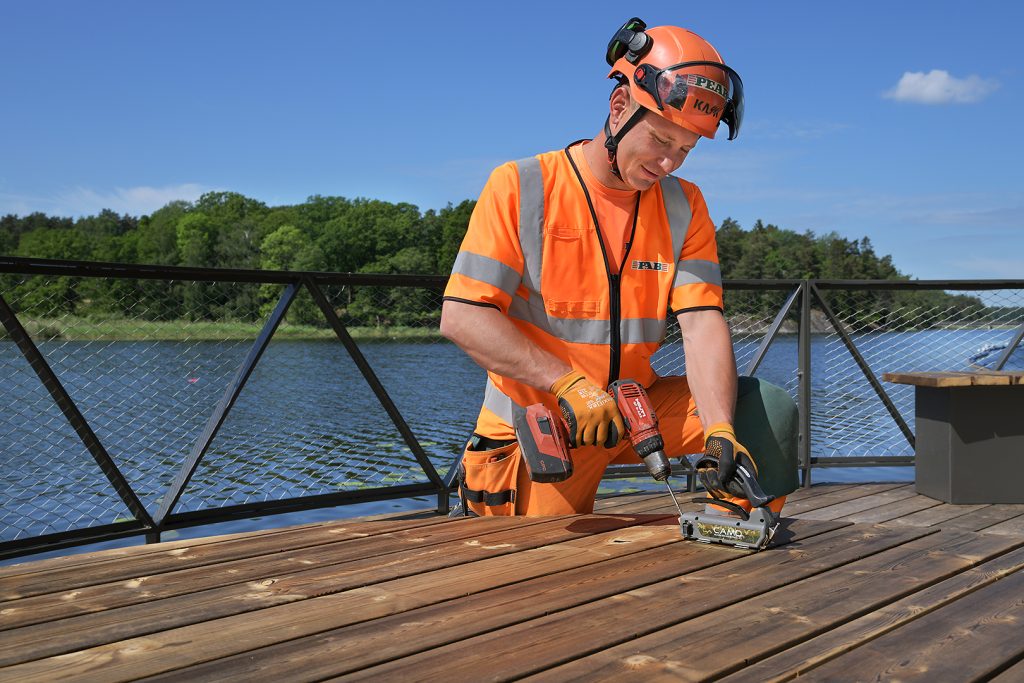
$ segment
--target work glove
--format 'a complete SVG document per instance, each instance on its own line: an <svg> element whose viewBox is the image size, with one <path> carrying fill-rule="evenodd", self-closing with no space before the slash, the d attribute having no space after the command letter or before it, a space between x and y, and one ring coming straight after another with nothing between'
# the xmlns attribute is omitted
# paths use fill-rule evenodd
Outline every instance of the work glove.
<svg viewBox="0 0 1024 683"><path fill-rule="evenodd" d="M555 395L569 434L569 443L571 447L603 444L606 449L616 445L625 432L624 423L614 400L607 392L588 381L582 373L572 370L561 377L551 386L551 392Z"/></svg>
<svg viewBox="0 0 1024 683"><path fill-rule="evenodd" d="M710 427L705 434L705 452L696 463L697 474L708 492L716 498L735 497L748 499L749 497L737 477L737 465L743 466L754 479L756 485L757 467L748 450L737 441L733 427L726 423L719 423Z"/></svg>

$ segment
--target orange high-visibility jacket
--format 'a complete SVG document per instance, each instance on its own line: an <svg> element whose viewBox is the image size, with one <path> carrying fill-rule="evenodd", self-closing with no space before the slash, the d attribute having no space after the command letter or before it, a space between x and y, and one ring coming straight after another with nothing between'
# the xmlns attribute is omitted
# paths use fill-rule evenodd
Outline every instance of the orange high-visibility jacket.
<svg viewBox="0 0 1024 683"><path fill-rule="evenodd" d="M724 306L714 230L703 198L696 185L670 175L641 194L636 225L619 275L606 265L601 235L594 225L583 189L570 163L568 150L561 150L502 165L492 173L474 211L445 292L444 299L493 307L507 315L527 338L581 372L602 388L618 378L631 378L648 387L657 379L649 360L666 335L667 314ZM512 407L542 402L557 410L554 396L489 371L484 401L475 432L494 439L513 439Z"/></svg>

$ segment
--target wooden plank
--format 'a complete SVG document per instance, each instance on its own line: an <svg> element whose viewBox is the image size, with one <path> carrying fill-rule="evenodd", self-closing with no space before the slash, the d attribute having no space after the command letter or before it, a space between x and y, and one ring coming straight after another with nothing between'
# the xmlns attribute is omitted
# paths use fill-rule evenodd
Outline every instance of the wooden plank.
<svg viewBox="0 0 1024 683"><path fill-rule="evenodd" d="M672 514L678 518L678 513L666 489L661 493L629 504L616 507L609 511L625 513L655 513ZM690 509L697 510L698 506L688 502L692 496L678 497L681 507L685 510Z"/></svg>
<svg viewBox="0 0 1024 683"><path fill-rule="evenodd" d="M813 670L812 677L817 679L927 681L961 681L982 679L1002 669L1006 662L1014 662L1024 656L1024 643L1019 626L1024 620L1024 572L1017 572L928 614L832 660Z"/></svg>
<svg viewBox="0 0 1024 683"><path fill-rule="evenodd" d="M792 502L788 500L783 511L786 516L793 517L805 512L864 497L877 493L905 486L903 483L876 483L856 486L831 492L826 494Z"/></svg>
<svg viewBox="0 0 1024 683"><path fill-rule="evenodd" d="M413 651L429 647L432 642L448 643L462 634L494 629L557 609L573 606L680 574L735 559L735 553L723 548L711 548L683 542L674 526L661 528L672 540L672 545L575 570L570 575L548 572L498 591L483 592L476 586L464 586L463 594L472 593L460 600L402 613L390 619L379 619L349 628L339 629L247 653L174 674L193 680L256 676L264 681L283 675L299 678L336 673L339 659L343 667L352 667L352 662L373 663L380 648L393 647L393 641L399 640ZM473 613L473 619L453 619L453 615Z"/></svg>
<svg viewBox="0 0 1024 683"><path fill-rule="evenodd" d="M663 497L672 505L666 490L663 494L658 492L651 492L627 494L605 498L599 498L595 504L595 512L608 510L613 508L617 510L621 506L628 505L630 511L649 511L651 507L644 507L648 501L660 501ZM816 484L807 488L800 488L788 495L786 507L787 511L798 502L826 494L839 494L843 492L847 492L854 496L853 490L866 486L862 484ZM681 505L695 497L702 497L707 494L702 490L695 492L686 492L674 489L677 497ZM901 484L881 484L882 488L899 486ZM869 492L875 492L873 487ZM664 506L654 506L657 509Z"/></svg>
<svg viewBox="0 0 1024 683"><path fill-rule="evenodd" d="M724 678L722 682L741 683L752 681L773 682L788 681L795 677L808 674L812 669L860 645L939 608L952 603L977 589L990 584L1012 573L1024 569L1024 549L1017 549L913 594L884 607L760 661Z"/></svg>
<svg viewBox="0 0 1024 683"><path fill-rule="evenodd" d="M496 660L502 663L501 678L517 678L561 664L569 659L604 649L766 592L795 581L912 542L928 529L913 529L914 535L892 535L893 530L854 526L767 552L739 556L736 560L522 623L491 633L465 638L445 646L410 656L400 650L404 644L396 642L394 650L376 653L393 661L346 675L356 680L380 680L423 679L469 680L490 668ZM741 577L758 577L745 582ZM470 620L470 614L458 618Z"/></svg>
<svg viewBox="0 0 1024 683"><path fill-rule="evenodd" d="M849 490L865 484L829 483L820 483L807 487L801 487L789 495L787 501L792 502L798 501L820 495Z"/></svg>
<svg viewBox="0 0 1024 683"><path fill-rule="evenodd" d="M251 531L231 534L209 536L191 539L169 540L151 544L137 545L87 552L37 560L33 560L31 556L18 563L0 566L0 578L74 566L80 566L96 562L110 562L116 558L137 557L145 554L162 552L178 549L281 533L286 533L321 527L325 523L313 523L276 529Z"/></svg>
<svg viewBox="0 0 1024 683"><path fill-rule="evenodd" d="M140 574L113 582L88 586L79 586L67 590L0 603L0 614L4 615L0 629L20 627L60 618L110 609L231 584L240 583L295 571L296 566L303 569L340 563L361 556L370 556L372 549L364 546L351 546L347 555L332 547L324 547L321 552L281 552L247 561L241 560L219 565L216 572L207 571L204 566L170 572L165 576ZM663 495L645 496L639 499L648 508L655 506L658 498L668 499L667 493ZM669 503L660 506L666 514L675 515L674 506ZM826 491L834 487L820 486ZM357 520L347 520L347 524L353 524Z"/></svg>
<svg viewBox="0 0 1024 683"><path fill-rule="evenodd" d="M1024 505L997 504L988 506L979 510L952 519L942 525L943 529L952 529L982 531L994 525L1024 514Z"/></svg>
<svg viewBox="0 0 1024 683"><path fill-rule="evenodd" d="M946 528L943 523L966 514L989 507L987 504L979 505L960 505L945 503L940 504L908 515L897 517L889 520L884 524L918 526L929 526L942 525Z"/></svg>
<svg viewBox="0 0 1024 683"><path fill-rule="evenodd" d="M983 533L990 534L1001 534L1017 536L1024 535L1024 514L1023 514L997 524L988 527L983 530Z"/></svg>
<svg viewBox="0 0 1024 683"><path fill-rule="evenodd" d="M597 513L616 508L623 505L627 505L656 498L658 496L657 492L641 492L637 493L622 494L606 497L598 497L595 501L594 512Z"/></svg>
<svg viewBox="0 0 1024 683"><path fill-rule="evenodd" d="M429 519L446 518L447 515L438 514L436 506L409 510L402 510L371 515L348 517L342 518L345 520L352 522L383 521L394 520L406 520ZM343 519L332 521L332 523L342 523Z"/></svg>
<svg viewBox="0 0 1024 683"><path fill-rule="evenodd" d="M338 592L398 577L418 574L484 558L511 554L523 550L626 527L650 519L623 515L582 519L578 517L558 518L533 523L517 517L518 527L497 533L467 534L466 528L485 528L491 525L451 522L450 527L460 529L454 539L462 542L414 549L366 559L355 557L347 563L278 575L266 572L261 579L139 604L6 631L0 645L0 666L23 661L30 657L49 656L123 639ZM218 568L213 574L223 575Z"/></svg>
<svg viewBox="0 0 1024 683"><path fill-rule="evenodd" d="M989 683L1019 683L1024 680L1024 659L1010 665L1003 671L989 680Z"/></svg>
<svg viewBox="0 0 1024 683"><path fill-rule="evenodd" d="M928 509L940 504L941 501L922 495L914 495L892 503L838 518L843 521L849 521L855 523L865 523L872 524L884 522L909 514Z"/></svg>
<svg viewBox="0 0 1024 683"><path fill-rule="evenodd" d="M264 580L269 576L310 570L358 561L366 561L396 552L428 548L491 531L495 532L541 523L544 519L517 520L507 518L503 521L487 521L472 525L455 519L443 527L431 527L358 538L341 543L316 545L292 551L284 547L268 555L184 568L176 571L160 571L151 575L138 575L112 582L78 587L0 603L0 610L5 616L0 630L38 622L195 592L215 587ZM386 561L393 564L396 560L389 557Z"/></svg>
<svg viewBox="0 0 1024 683"><path fill-rule="evenodd" d="M684 542L674 527L659 527L674 539L673 544L591 565L565 573L546 572L498 591L483 591L484 586L462 584L464 598L345 628L338 628L306 638L292 640L185 670L175 670L172 675L192 681L234 679L276 680L283 677L293 680L332 675L378 662L397 646L413 652L514 623L662 580L735 559L738 554L730 549ZM836 530L834 523L797 522L788 531L793 540ZM473 567L464 566L457 570L472 578Z"/></svg>
<svg viewBox="0 0 1024 683"><path fill-rule="evenodd" d="M886 551L836 569L614 647L538 675L541 680L584 680L642 681L671 676L674 680L701 681L716 679L787 646L792 645L908 595L937 581L942 581L1005 551L1011 541L992 543L995 537L965 532L943 532L922 541ZM873 680L866 667L860 674L842 680ZM723 634L742 634L735 638L723 638Z"/></svg>
<svg viewBox="0 0 1024 683"><path fill-rule="evenodd" d="M615 507L614 511L635 513L642 512L671 514L678 517L677 508L666 490L662 495L655 494L646 496L633 503L625 504ZM842 491L855 488L856 485L844 485L839 487L823 486L824 491L814 491L813 487L809 489L799 489L787 497L787 502L784 509L787 515L794 502L811 499L818 495L829 493L838 494ZM690 502L696 498L704 498L707 494L702 490L695 493L688 493L676 491L676 497L683 511L697 511L704 509L704 503L696 503Z"/></svg>
<svg viewBox="0 0 1024 683"><path fill-rule="evenodd" d="M936 387L995 386L1018 384L1024 383L1024 373L1007 371L981 371L977 372L927 372L883 373L883 379L889 382L919 386Z"/></svg>
<svg viewBox="0 0 1024 683"><path fill-rule="evenodd" d="M314 548L318 546L355 541L375 536L414 537L432 535L430 529L445 522L444 517L437 520L401 520L363 523L353 522L299 529L293 533L279 533L255 536L218 543L188 544L135 554L113 553L110 559L91 562L82 566L74 565L21 573L0 579L0 600L11 600L55 591L55 586L67 589L133 578L181 568L201 566L277 552L284 548Z"/></svg>
<svg viewBox="0 0 1024 683"><path fill-rule="evenodd" d="M263 609L255 614L242 614L118 642L60 656L33 661L3 669L3 674L22 680L50 680L59 676L69 676L79 680L115 681L132 679L220 658L326 630L335 622L346 622L359 615L338 608L347 598L331 595L292 604ZM740 556L733 550L678 542L665 548L686 547L697 559L714 555L719 560ZM503 600L498 613L500 618L514 618L515 609L547 610L543 601ZM626 569L648 574L647 562L637 563L627 557L609 561L622 565L612 578L627 573ZM459 614L449 608L442 610L446 624L455 623L472 625L477 615ZM684 572L676 563L663 560L651 580L655 580L659 572ZM557 594L572 596L574 590L563 590L567 580L563 577L548 586ZM834 544L844 549L850 547L850 537L843 537ZM928 532L916 529L895 534L903 539L909 533L920 534ZM645 552L650 557L661 558L660 549ZM784 548L778 550L775 563L783 561ZM574 581L578 580L575 571L567 575ZM775 553L760 553L770 560ZM466 571L473 573L475 567L467 566ZM431 631L439 631L436 625L431 625ZM795 542L793 546L803 546L804 542ZM429 583L423 583L423 589L429 589ZM498 590L499 599L506 593ZM676 533L670 526L667 532Z"/></svg>
<svg viewBox="0 0 1024 683"><path fill-rule="evenodd" d="M796 518L805 518L823 520L837 519L916 495L912 484L906 484L889 489L837 503L790 515Z"/></svg>

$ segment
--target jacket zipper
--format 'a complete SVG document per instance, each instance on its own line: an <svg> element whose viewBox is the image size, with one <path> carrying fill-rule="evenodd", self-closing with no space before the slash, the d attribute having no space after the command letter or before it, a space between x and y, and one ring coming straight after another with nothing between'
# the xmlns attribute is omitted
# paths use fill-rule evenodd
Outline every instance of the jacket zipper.
<svg viewBox="0 0 1024 683"><path fill-rule="evenodd" d="M605 252L605 265L609 278L611 333L611 351L608 386L618 380L621 367L621 281L635 236L640 197L638 193L636 205L634 209L634 217L630 233L617 274L611 273L608 262L607 254ZM600 237L600 230L598 229L599 239L602 239L602 251L604 254L603 238Z"/></svg>
<svg viewBox="0 0 1024 683"><path fill-rule="evenodd" d="M640 193L638 192L633 214L631 230L618 274L612 273L608 255L590 195L579 171L567 147L565 153L576 175L588 205L601 250L609 286L610 320L610 343L609 376L607 386L618 380L621 367L621 276L635 237L640 201Z"/></svg>
<svg viewBox="0 0 1024 683"><path fill-rule="evenodd" d="M611 340L610 348L609 377L607 387L619 379L621 348L621 313L620 309L621 303L620 276L609 272L610 308Z"/></svg>

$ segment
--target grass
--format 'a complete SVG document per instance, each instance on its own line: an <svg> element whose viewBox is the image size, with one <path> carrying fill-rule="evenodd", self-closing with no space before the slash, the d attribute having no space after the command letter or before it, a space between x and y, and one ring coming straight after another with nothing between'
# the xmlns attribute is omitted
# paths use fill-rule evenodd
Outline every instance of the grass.
<svg viewBox="0 0 1024 683"><path fill-rule="evenodd" d="M34 340L92 341L97 340L132 341L231 341L255 339L262 328L262 324L234 321L149 321L134 319L106 319L98 320L69 316L60 318L21 319L22 324ZM349 334L358 341L433 341L442 339L436 327L348 327ZM334 340L336 336L333 329L282 323L274 334L273 340ZM0 339L7 339L6 331L0 326Z"/></svg>

